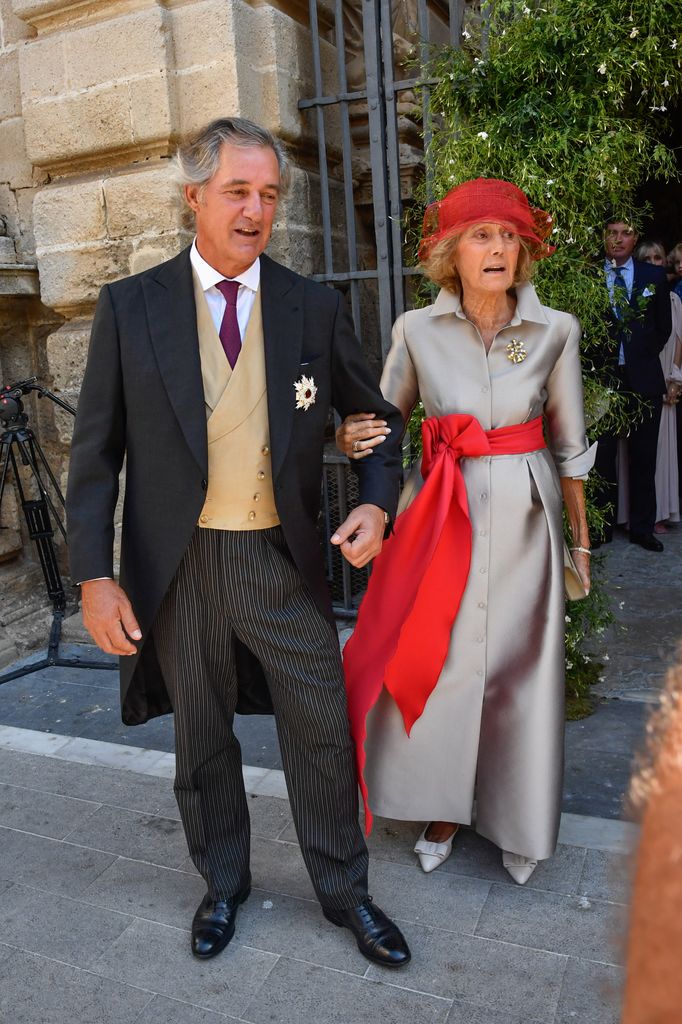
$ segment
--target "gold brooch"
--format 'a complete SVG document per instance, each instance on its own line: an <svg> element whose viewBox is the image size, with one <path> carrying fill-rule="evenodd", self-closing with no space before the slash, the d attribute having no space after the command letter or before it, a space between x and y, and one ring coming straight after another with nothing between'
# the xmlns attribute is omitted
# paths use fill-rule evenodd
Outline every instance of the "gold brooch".
<svg viewBox="0 0 682 1024"><path fill-rule="evenodd" d="M506 346L507 357L513 364L518 364L524 361L527 356L527 353L521 340L517 339L512 339Z"/></svg>

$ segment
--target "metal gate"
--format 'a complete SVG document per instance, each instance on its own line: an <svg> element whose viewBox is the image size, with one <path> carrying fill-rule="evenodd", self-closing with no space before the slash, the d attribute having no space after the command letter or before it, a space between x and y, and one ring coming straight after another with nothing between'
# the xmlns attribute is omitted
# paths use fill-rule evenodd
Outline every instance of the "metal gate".
<svg viewBox="0 0 682 1024"><path fill-rule="evenodd" d="M410 305L409 279L419 272L406 264L404 210L413 180L408 172L423 174L430 193L428 157L431 117L429 82L418 75L433 46L447 42L459 44L465 0L309 0L315 96L300 100L299 109L311 111L317 140L322 230L321 266L313 278L347 293L357 335L368 355L373 353L376 371L387 355L394 319ZM366 585L367 571L352 569L327 539L357 499L357 484L347 461L330 443L325 458L322 530L326 547L328 577L337 614L353 616Z"/></svg>

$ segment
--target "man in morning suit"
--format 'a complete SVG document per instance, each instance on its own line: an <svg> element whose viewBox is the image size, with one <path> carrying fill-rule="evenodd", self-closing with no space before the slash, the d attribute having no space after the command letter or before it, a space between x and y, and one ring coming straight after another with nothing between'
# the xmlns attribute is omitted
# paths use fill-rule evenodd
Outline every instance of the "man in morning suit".
<svg viewBox="0 0 682 1024"><path fill-rule="evenodd" d="M609 334L613 344L602 365L612 386L643 401L631 397L632 418L628 438L629 482L629 539L649 551L663 551L663 545L654 535L656 512L655 474L658 437L663 397L666 387L659 356L671 332L671 306L665 269L635 260L631 257L639 238L633 228L619 217L612 217L605 226L605 276L610 298ZM602 509L610 505L604 537L605 542L611 541L617 500L617 475L616 470L618 438L614 433L599 437L595 467L604 482L595 498Z"/></svg>
<svg viewBox="0 0 682 1024"><path fill-rule="evenodd" d="M192 859L208 885L192 923L192 952L201 959L217 955L233 937L238 906L248 897L250 831L239 744L232 729L234 711L274 709L293 815L304 859L326 918L352 931L362 954L387 967L407 963L411 955L400 931L367 896L368 854L358 822L357 790L340 655L318 537L324 431L331 405L343 416L370 407L393 429L373 458L358 463L361 502L332 538L352 565L362 566L377 554L397 504L401 424L398 412L383 400L366 367L343 300L337 292L303 278L263 255L289 171L280 141L256 124L236 118L214 121L179 149L176 168L197 228L192 246L162 265L104 287L99 298L74 433L67 502L72 579L81 581L84 622L98 646L121 657L122 720L131 725L174 710L176 757L175 791ZM120 587L112 578L113 518L123 457L126 461Z"/></svg>

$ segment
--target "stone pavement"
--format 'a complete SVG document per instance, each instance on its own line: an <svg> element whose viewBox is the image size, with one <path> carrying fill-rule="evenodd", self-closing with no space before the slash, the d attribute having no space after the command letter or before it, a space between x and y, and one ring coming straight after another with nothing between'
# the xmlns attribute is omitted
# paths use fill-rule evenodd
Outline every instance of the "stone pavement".
<svg viewBox="0 0 682 1024"><path fill-rule="evenodd" d="M260 1024L589 1024L617 1024L628 864L634 825L565 815L557 855L539 867L525 889L515 886L500 866L498 850L466 830L449 861L436 874L423 875L412 852L416 827L379 819L372 840L371 892L398 919L413 949L413 963L397 973L370 965L359 955L348 933L325 922L315 900L297 846L281 771L251 768L245 771L253 828L252 849L253 893L239 914L236 937L223 955L205 964L191 958L188 924L205 888L188 858L171 786L173 755L5 726L0 729L0 1016L2 1024L214 1024L231 1020Z"/></svg>
<svg viewBox="0 0 682 1024"><path fill-rule="evenodd" d="M620 626L606 634L597 654L608 654L595 715L567 725L567 770L560 844L555 858L541 865L524 888L516 887L501 867L497 849L464 830L449 861L434 875L423 875L411 850L418 827L379 819L372 840L371 889L379 903L399 920L413 948L413 963L397 973L366 964L348 934L322 919L298 851L271 721L263 718L239 722L253 825L253 894L239 914L237 935L227 951L214 962L198 963L189 954L189 924L204 887L189 861L172 791L172 723L166 718L132 730L119 725L115 673L54 669L0 686L0 1024L217 1024L228 1019L258 1024L423 1024L617 1024L629 872L637 828L622 819L622 800L650 706L654 703L680 634L682 529L666 535L664 556L643 552L620 536L603 552Z"/></svg>

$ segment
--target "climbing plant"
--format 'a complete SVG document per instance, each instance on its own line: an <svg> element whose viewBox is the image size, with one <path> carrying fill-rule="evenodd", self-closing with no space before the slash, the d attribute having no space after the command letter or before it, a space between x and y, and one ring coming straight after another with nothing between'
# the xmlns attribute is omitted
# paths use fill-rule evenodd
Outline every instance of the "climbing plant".
<svg viewBox="0 0 682 1024"><path fill-rule="evenodd" d="M438 198L459 182L480 176L503 178L518 184L535 204L552 214L555 255L539 264L534 282L544 304L575 313L581 321L586 413L591 438L604 429L623 425L622 403L595 371L591 356L597 348L610 344L604 323L609 301L604 285L602 231L605 218L614 213L639 227L646 222L649 207L638 202L641 186L677 176L675 154L670 143L673 115L682 90L682 22L678 0L546 0L537 3L514 0L493 0L484 19L464 28L460 47L435 52L424 74L437 82L432 93L432 141L427 154L428 170L419 199ZM584 712L590 685L600 673L600 662L589 655L590 645L612 619L596 559L594 591L586 601L567 607L567 685L569 707ZM599 529L599 514L588 498L588 515L593 537Z"/></svg>

